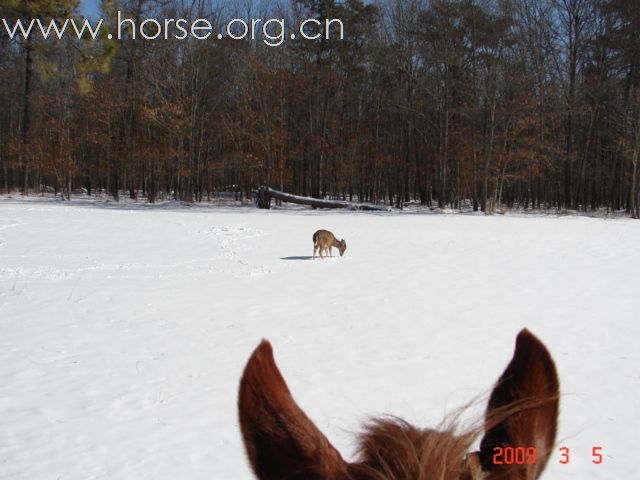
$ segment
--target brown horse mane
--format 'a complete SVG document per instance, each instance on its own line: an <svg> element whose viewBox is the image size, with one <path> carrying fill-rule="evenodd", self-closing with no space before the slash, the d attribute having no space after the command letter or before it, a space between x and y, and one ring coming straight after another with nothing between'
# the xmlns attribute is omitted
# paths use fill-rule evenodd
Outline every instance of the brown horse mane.
<svg viewBox="0 0 640 480"><path fill-rule="evenodd" d="M397 417L375 418L368 422L359 436L359 447L356 461L351 463L345 461L324 435L295 402L274 360L271 344L263 340L249 360L240 383L239 401L240 425L249 460L256 476L262 480L526 480L538 478L544 469L555 441L559 394L559 384L553 361L545 346L527 330L522 330L517 338L513 358L496 384L490 396L484 421L461 430L456 426L460 414L466 407L450 417L436 430L418 428ZM534 448L537 459L533 464L494 464L493 455L495 447ZM469 453L472 446L482 434L479 451Z"/></svg>
<svg viewBox="0 0 640 480"><path fill-rule="evenodd" d="M473 429L459 433L454 426L441 429L420 429L397 417L373 418L365 427L364 432L359 435L358 463L352 465L352 471L356 473L355 478L365 478L373 480L420 479L460 479L469 470L466 455L479 432Z"/></svg>

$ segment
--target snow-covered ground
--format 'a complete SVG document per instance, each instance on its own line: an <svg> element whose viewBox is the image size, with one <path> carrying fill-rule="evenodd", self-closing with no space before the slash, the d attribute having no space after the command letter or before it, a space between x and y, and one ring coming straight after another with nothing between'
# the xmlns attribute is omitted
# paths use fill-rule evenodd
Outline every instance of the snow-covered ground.
<svg viewBox="0 0 640 480"><path fill-rule="evenodd" d="M608 220L579 217L446 215L292 210L260 211L250 207L216 208L55 201L6 197L0 200L0 479L190 479L251 479L239 433L236 405L238 380L249 355L262 337L272 340L277 361L297 401L346 458L351 456L360 422L373 414L393 413L421 426L435 425L448 413L476 398L479 402L466 414L469 418L484 409L483 399L511 357L515 334L525 325L545 342L557 362L562 392L558 446L570 447L570 464L561 466L557 452L543 477L550 479L640 478L636 452L640 422L640 222L626 219ZM347 241L346 257L312 261L312 233L319 228L328 228ZM602 446L604 463L594 466L591 455L593 446Z"/></svg>

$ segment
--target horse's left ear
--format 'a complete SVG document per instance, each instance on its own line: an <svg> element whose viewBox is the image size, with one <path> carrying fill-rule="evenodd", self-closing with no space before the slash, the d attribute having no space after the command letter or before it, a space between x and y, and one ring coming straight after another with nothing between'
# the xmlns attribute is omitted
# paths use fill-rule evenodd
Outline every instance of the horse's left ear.
<svg viewBox="0 0 640 480"><path fill-rule="evenodd" d="M480 455L483 470L489 473L488 479L520 479L539 478L550 456L555 441L559 403L559 382L554 362L549 352L542 342L527 330L523 329L517 336L513 358L501 376L490 397L486 417L486 432L481 442ZM493 462L495 454L500 452L500 448L523 448L526 453L526 465L519 465Z"/></svg>
<svg viewBox="0 0 640 480"><path fill-rule="evenodd" d="M338 452L295 402L274 360L272 348L269 342L263 340L253 353L246 366L241 380L238 400L240 425L244 442L251 465L257 477L262 480L301 480L340 479L346 470L346 464Z"/></svg>

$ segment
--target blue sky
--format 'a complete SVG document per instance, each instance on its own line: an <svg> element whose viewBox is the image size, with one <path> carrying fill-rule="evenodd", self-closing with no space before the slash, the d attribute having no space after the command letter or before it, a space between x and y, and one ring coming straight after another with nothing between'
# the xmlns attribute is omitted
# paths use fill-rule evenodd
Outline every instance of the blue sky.
<svg viewBox="0 0 640 480"><path fill-rule="evenodd" d="M80 5L80 10L84 16L97 16L99 11L99 6L100 0L81 0Z"/></svg>

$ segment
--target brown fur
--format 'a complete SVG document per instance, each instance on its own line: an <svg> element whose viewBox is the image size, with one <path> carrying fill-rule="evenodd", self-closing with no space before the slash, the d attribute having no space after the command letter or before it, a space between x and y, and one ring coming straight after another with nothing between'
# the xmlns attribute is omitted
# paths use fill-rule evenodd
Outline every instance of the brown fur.
<svg viewBox="0 0 640 480"><path fill-rule="evenodd" d="M275 363L271 344L263 340L248 361L240 383L239 412L241 431L251 466L259 480L533 480L540 476L550 455L555 440L559 393L559 384L554 363L547 349L535 336L525 329L519 333L513 358L501 376L490 397L483 427L458 433L451 424L441 430L419 429L402 420L393 418L372 420L360 437L359 460L353 463L346 462L315 425L297 405ZM538 460L535 465L493 465L493 450L495 446L536 447ZM484 431L479 452L468 453L472 442Z"/></svg>
<svg viewBox="0 0 640 480"><path fill-rule="evenodd" d="M317 249L321 258L324 258L323 253L329 252L329 254L332 258L332 248L334 247L338 249L342 257L347 247L346 243L344 239L338 241L334 234L328 230L320 229L314 233L313 237L314 249L313 257L315 258Z"/></svg>

